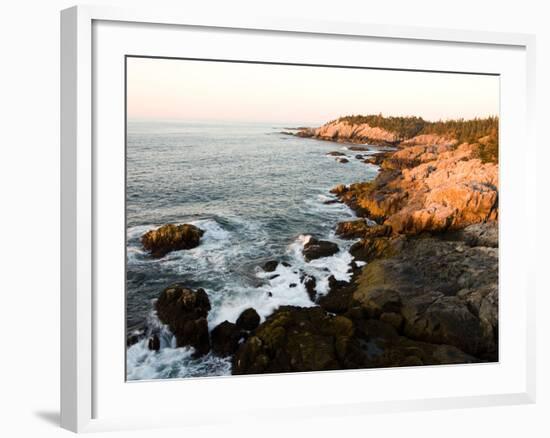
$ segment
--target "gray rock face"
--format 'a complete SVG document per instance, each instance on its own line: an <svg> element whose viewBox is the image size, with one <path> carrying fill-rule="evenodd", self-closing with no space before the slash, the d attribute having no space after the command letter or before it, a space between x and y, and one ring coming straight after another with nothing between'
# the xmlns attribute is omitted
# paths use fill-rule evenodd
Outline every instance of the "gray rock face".
<svg viewBox="0 0 550 438"><path fill-rule="evenodd" d="M498 358L498 248L479 246L469 246L463 242L446 241L435 238L418 238L400 242L400 250L389 257L375 259L365 267L358 280L358 285L353 297L371 317L378 318L385 313L399 314L403 319L403 334L409 338L430 343L452 345L471 355L492 360Z"/></svg>
<svg viewBox="0 0 550 438"><path fill-rule="evenodd" d="M450 239L463 241L470 246L483 246L497 248L498 246L498 223L492 220L491 222L474 224L469 226L450 235Z"/></svg>

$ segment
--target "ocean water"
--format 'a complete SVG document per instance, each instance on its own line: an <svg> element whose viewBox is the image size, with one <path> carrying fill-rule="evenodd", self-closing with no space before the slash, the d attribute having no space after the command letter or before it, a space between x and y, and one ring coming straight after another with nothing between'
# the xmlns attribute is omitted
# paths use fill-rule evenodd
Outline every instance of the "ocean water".
<svg viewBox="0 0 550 438"><path fill-rule="evenodd" d="M357 152L346 151L346 145L284 135L285 126L254 124L218 124L167 122L128 122L127 138L127 333L159 333L162 349L158 352L148 351L146 338L127 348L127 379L132 380L226 375L231 373L230 360L210 355L195 359L190 348L176 348L171 332L155 317L154 301L164 288L175 282L194 288L203 287L208 294L212 305L208 318L210 330L225 320L234 321L245 308L254 307L263 319L281 305L314 306L300 281L300 270L317 278L317 294L328 293L328 276L334 275L337 280L350 281L349 266L353 259L348 250L352 242L338 239L334 232L337 222L355 217L351 209L339 203L326 204L333 198L329 191L334 185L374 179L378 168L354 158ZM199 246L195 249L173 252L160 259L152 259L141 249L140 238L146 231L167 223L191 223L205 230ZM301 252L308 235L338 242L341 251L336 255L306 263ZM274 259L289 262L289 267L279 266L274 280L260 268L265 262ZM344 164L325 154L335 150L346 153L350 163Z"/></svg>

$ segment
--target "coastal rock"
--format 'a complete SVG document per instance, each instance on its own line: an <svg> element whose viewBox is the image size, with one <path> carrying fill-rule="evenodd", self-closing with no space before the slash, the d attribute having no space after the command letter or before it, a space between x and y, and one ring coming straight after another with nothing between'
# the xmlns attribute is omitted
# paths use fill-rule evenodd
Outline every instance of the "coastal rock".
<svg viewBox="0 0 550 438"><path fill-rule="evenodd" d="M191 249L199 245L200 239L205 232L199 228L190 224L183 224L179 225L173 224L166 224L154 230L150 230L141 237L141 242L145 250L149 251L152 257L159 258L172 251L187 249Z"/></svg>
<svg viewBox="0 0 550 438"><path fill-rule="evenodd" d="M412 340L406 337L399 335L393 324L375 319L362 319L354 322L356 329L356 334L362 341L366 353L365 366L374 368L450 364L472 363L479 362L480 360L451 345L443 344L435 344Z"/></svg>
<svg viewBox="0 0 550 438"><path fill-rule="evenodd" d="M345 239L376 237L385 236L391 234L391 227L384 225L376 225L372 226L364 219L358 219L356 220L340 222L337 226L336 230L336 234Z"/></svg>
<svg viewBox="0 0 550 438"><path fill-rule="evenodd" d="M331 316L327 314L320 307L304 308L283 306L270 316L258 328L239 348L233 359L232 374L270 373L332 370L358 367L362 362L362 354L357 340L353 338L354 330L352 321L342 316Z"/></svg>
<svg viewBox="0 0 550 438"><path fill-rule="evenodd" d="M338 196L342 195L343 194L347 191L347 187L343 184L340 184L330 190L330 192Z"/></svg>
<svg viewBox="0 0 550 438"><path fill-rule="evenodd" d="M342 157L338 157L337 156L336 161L342 164L349 163L349 160L346 158Z"/></svg>
<svg viewBox="0 0 550 438"><path fill-rule="evenodd" d="M241 329L236 324L225 321L214 327L211 333L212 351L219 356L224 357L229 356L235 353L239 346L239 342L243 336Z"/></svg>
<svg viewBox="0 0 550 438"><path fill-rule="evenodd" d="M414 235L426 232L441 232L457 230L473 224L498 220L498 166L494 163L483 163L475 157L476 145L462 144L456 148L446 145L421 145L409 146L394 153L383 161L382 166L383 170L374 181L367 183L351 184L346 191L338 194L339 198L359 214L391 227L393 233Z"/></svg>
<svg viewBox="0 0 550 438"><path fill-rule="evenodd" d="M152 351L159 351L160 349L160 340L157 334L153 334L148 340L148 349Z"/></svg>
<svg viewBox="0 0 550 438"><path fill-rule="evenodd" d="M326 155L330 156L339 157L345 157L346 155L345 153L338 151L330 151L332 152L328 152Z"/></svg>
<svg viewBox="0 0 550 438"><path fill-rule="evenodd" d="M241 313L236 322L237 327L241 329L250 331L256 329L260 323L260 317L256 310L252 308L248 308Z"/></svg>
<svg viewBox="0 0 550 438"><path fill-rule="evenodd" d="M408 240L399 239L399 250L389 250L393 242L384 250L383 258L376 258L366 265L359 277L353 297L371 318L380 318L383 313L394 313L403 317L403 332L408 338L431 343L451 345L473 356L494 360L497 356L498 310L498 252L496 248L482 247L470 247L460 242L452 242L434 238L421 238Z"/></svg>
<svg viewBox="0 0 550 438"><path fill-rule="evenodd" d="M266 262L262 267L265 272L271 272L275 271L279 263L277 260L273 260Z"/></svg>
<svg viewBox="0 0 550 438"><path fill-rule="evenodd" d="M483 246L497 248L499 240L498 235L498 222L493 221L491 222L474 224L466 227L453 233L450 233L445 237L450 240L456 240L465 242L468 246Z"/></svg>
<svg viewBox="0 0 550 438"><path fill-rule="evenodd" d="M199 356L207 353L210 348L210 344L207 320L207 315L211 308L210 302L207 294L202 288L195 291L179 285L174 285L165 289L159 297L156 303L156 309L159 319L168 326L176 338L176 343L178 347L190 346L195 349L195 355Z"/></svg>
<svg viewBox="0 0 550 438"><path fill-rule="evenodd" d="M315 259L327 257L331 256L335 254L340 250L337 244L332 242L328 241L319 240L315 238L310 236L304 245L303 252L304 257L306 261L310 261Z"/></svg>
<svg viewBox="0 0 550 438"><path fill-rule="evenodd" d="M302 136L314 137L320 139L334 141L343 141L355 143L388 144L393 144L399 141L397 134L390 132L379 127L370 127L367 123L355 124L342 120L337 120L326 124L318 128L299 131Z"/></svg>
<svg viewBox="0 0 550 438"><path fill-rule="evenodd" d="M312 276L302 273L300 279L301 282L304 286L308 295L311 300L311 301L315 302L317 297L316 286L316 278Z"/></svg>

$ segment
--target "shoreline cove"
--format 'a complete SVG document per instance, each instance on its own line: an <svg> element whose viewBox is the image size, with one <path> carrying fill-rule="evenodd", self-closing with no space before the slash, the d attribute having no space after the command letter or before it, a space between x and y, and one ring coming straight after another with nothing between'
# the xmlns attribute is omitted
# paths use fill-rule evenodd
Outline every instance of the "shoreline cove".
<svg viewBox="0 0 550 438"><path fill-rule="evenodd" d="M478 158L484 143L459 142L449 136L425 133L402 139L397 133L374 127L338 121L315 128L291 128L279 134L340 146L337 150L322 153L335 166L362 166L369 171L359 182L340 184L303 200L308 208L321 210L320 219L325 225L319 234L300 234L273 253L252 256L240 267L239 280L246 279L246 286L239 285L239 294L211 293L214 280L178 281L180 267L195 264L197 277L219 261L221 251L242 243L231 233L244 225L229 217L202 217L184 222L205 232L195 248L168 252L155 261L139 243L144 233L164 227L164 223L128 226L128 263L149 267L161 265L174 270L172 285L158 283L157 296L149 300L145 321L127 325L127 380L133 380L407 366L498 361L498 165ZM251 315L252 308L258 323L243 324L245 314ZM224 277L231 280L235 268L230 266ZM269 234L257 246L269 245ZM207 304L199 298L204 286Z"/></svg>

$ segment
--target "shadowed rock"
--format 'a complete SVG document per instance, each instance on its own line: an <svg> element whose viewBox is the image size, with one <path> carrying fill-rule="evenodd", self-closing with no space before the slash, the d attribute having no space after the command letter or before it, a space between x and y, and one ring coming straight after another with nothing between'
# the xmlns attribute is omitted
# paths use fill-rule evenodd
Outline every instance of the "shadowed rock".
<svg viewBox="0 0 550 438"><path fill-rule="evenodd" d="M241 329L248 330L248 331L253 330L259 325L260 321L260 317L255 309L251 308L248 308L241 313L236 322L237 327Z"/></svg>
<svg viewBox="0 0 550 438"><path fill-rule="evenodd" d="M311 236L304 245L303 252L304 257L306 261L310 261L315 259L332 256L338 252L339 248L337 244L332 242L327 241L319 240Z"/></svg>
<svg viewBox="0 0 550 438"><path fill-rule="evenodd" d="M163 323L167 324L176 338L176 343L178 347L190 346L194 348L197 356L205 354L209 351L210 347L207 319L206 319L211 306L206 292L202 289L198 289L195 291L179 285L167 287L160 295L156 303L156 308L158 317Z"/></svg>
<svg viewBox="0 0 550 438"><path fill-rule="evenodd" d="M225 321L214 328L211 333L212 351L219 356L224 357L234 354L238 347L240 339L244 336L241 330L236 324Z"/></svg>
<svg viewBox="0 0 550 438"><path fill-rule="evenodd" d="M408 240L386 241L386 246L377 257L365 266L357 281L357 287L353 295L354 300L358 302L370 317L384 319L392 325L402 327L403 333L410 338L431 343L452 345L471 355L492 360L498 359L498 249L487 247L471 247L462 242L452 242L429 237ZM393 314L401 315L402 321ZM399 245L398 250L392 245Z"/></svg>
<svg viewBox="0 0 550 438"><path fill-rule="evenodd" d="M358 341L352 338L354 330L352 321L345 317L327 315L320 307L303 308L284 306L269 317L239 348L233 359L233 374L331 370L357 367L361 362L361 354Z"/></svg>

